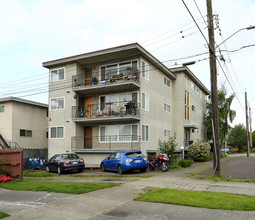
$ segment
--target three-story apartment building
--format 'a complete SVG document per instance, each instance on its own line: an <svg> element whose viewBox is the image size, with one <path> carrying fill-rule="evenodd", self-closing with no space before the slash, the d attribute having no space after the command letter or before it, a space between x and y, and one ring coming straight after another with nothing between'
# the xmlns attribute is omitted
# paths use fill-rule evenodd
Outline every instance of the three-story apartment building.
<svg viewBox="0 0 255 220"><path fill-rule="evenodd" d="M202 116L204 109L204 98L209 92L188 68L182 68L170 70L153 56L138 44L126 45L46 62L42 65L50 70L49 97L49 156L55 153L68 152L75 152L82 155L88 165L99 165L102 159L108 154L116 150L141 149L144 154L155 153L158 148L158 139L165 140L176 132L179 146L186 146L191 141L200 141L204 139L197 131L203 131ZM193 98L191 82L199 88L200 95ZM199 116L193 117L192 104L199 109Z"/></svg>

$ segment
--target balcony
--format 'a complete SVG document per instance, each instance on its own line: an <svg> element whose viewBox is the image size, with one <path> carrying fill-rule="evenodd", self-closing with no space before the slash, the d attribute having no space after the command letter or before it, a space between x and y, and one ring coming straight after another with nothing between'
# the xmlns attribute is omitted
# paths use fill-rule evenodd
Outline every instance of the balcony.
<svg viewBox="0 0 255 220"><path fill-rule="evenodd" d="M72 109L72 118L74 122L89 123L115 122L132 121L136 120L134 121L140 120L140 104L132 101L124 101L120 102L112 102L97 104L89 104L82 107L73 106Z"/></svg>
<svg viewBox="0 0 255 220"><path fill-rule="evenodd" d="M72 83L73 91L80 93L86 93L86 95L91 94L101 93L108 92L116 92L126 90L132 90L140 88L139 74L139 70L137 69L130 68L126 68L118 71L116 70L111 70L113 71L108 70L105 74L100 73L100 78L98 74L93 73L88 76L85 74L78 75L74 75L72 78Z"/></svg>
<svg viewBox="0 0 255 220"><path fill-rule="evenodd" d="M134 135L110 135L106 136L102 136L82 137L80 136L72 137L71 142L72 151L78 153L86 152L87 153L91 152L92 153L110 153L119 150L140 150L141 147L140 136Z"/></svg>

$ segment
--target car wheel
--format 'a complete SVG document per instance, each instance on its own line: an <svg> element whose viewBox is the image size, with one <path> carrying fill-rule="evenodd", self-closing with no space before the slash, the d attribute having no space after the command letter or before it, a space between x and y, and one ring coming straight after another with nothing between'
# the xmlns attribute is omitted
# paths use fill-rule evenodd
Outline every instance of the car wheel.
<svg viewBox="0 0 255 220"><path fill-rule="evenodd" d="M104 163L103 165L102 163L101 168L102 172L105 172L106 170Z"/></svg>
<svg viewBox="0 0 255 220"><path fill-rule="evenodd" d="M119 174L123 174L123 169L121 165L118 165L118 172Z"/></svg>
<svg viewBox="0 0 255 220"><path fill-rule="evenodd" d="M45 166L47 167L45 168L47 173L51 172L50 171L49 166Z"/></svg>
<svg viewBox="0 0 255 220"><path fill-rule="evenodd" d="M141 169L140 172L144 172L142 173L146 172L147 168L148 167Z"/></svg>
<svg viewBox="0 0 255 220"><path fill-rule="evenodd" d="M60 166L59 165L57 170L58 174L60 174L62 173L61 170Z"/></svg>
<svg viewBox="0 0 255 220"><path fill-rule="evenodd" d="M83 172L83 169L78 169L78 172Z"/></svg>

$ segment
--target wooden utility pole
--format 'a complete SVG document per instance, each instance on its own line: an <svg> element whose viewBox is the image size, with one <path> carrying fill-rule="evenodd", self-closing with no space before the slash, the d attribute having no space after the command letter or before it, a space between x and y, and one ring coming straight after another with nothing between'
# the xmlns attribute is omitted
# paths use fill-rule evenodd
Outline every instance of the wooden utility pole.
<svg viewBox="0 0 255 220"><path fill-rule="evenodd" d="M246 112L245 110L246 114L246 127L247 141L247 157L251 156L250 155L250 151L249 140L249 126L248 111L247 96L247 92L245 92L245 108Z"/></svg>
<svg viewBox="0 0 255 220"><path fill-rule="evenodd" d="M212 4L211 0L207 0L207 7L208 27L209 46L210 60L210 70L211 86L212 106L213 125L212 129L214 130L214 146L213 152L214 156L213 161L213 165L215 172L215 176L220 176L220 159L219 132L219 127L218 106L218 97L217 80L216 59L215 50L214 31L214 27L212 9Z"/></svg>
<svg viewBox="0 0 255 220"><path fill-rule="evenodd" d="M250 131L250 152L252 152L253 151L252 146L252 124L251 111L251 107L249 107L249 117Z"/></svg>

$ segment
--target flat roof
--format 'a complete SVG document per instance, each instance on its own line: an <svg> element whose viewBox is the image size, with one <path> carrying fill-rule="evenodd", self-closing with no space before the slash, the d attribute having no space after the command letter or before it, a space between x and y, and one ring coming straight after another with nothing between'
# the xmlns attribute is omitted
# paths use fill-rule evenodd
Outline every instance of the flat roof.
<svg viewBox="0 0 255 220"><path fill-rule="evenodd" d="M124 52L129 52L134 55L141 55L151 62L160 69L172 79L176 79L176 75L162 63L146 50L140 45L137 43L131 43L133 44L121 45L123 46L114 47L106 49L77 55L63 58L50 61L43 62L43 67L48 68L50 68L73 62L77 62L80 61L80 62L85 64L86 62L84 61L88 60L92 62L91 60L95 60L94 62L100 61L102 62L106 62L106 60L110 61L109 53L110 54L117 54L124 58L128 54Z"/></svg>
<svg viewBox="0 0 255 220"><path fill-rule="evenodd" d="M9 97L0 98L0 102L14 101L17 102L28 104L37 106L41 107L48 108L48 104L46 104L38 102L33 101L20 98L11 96Z"/></svg>

